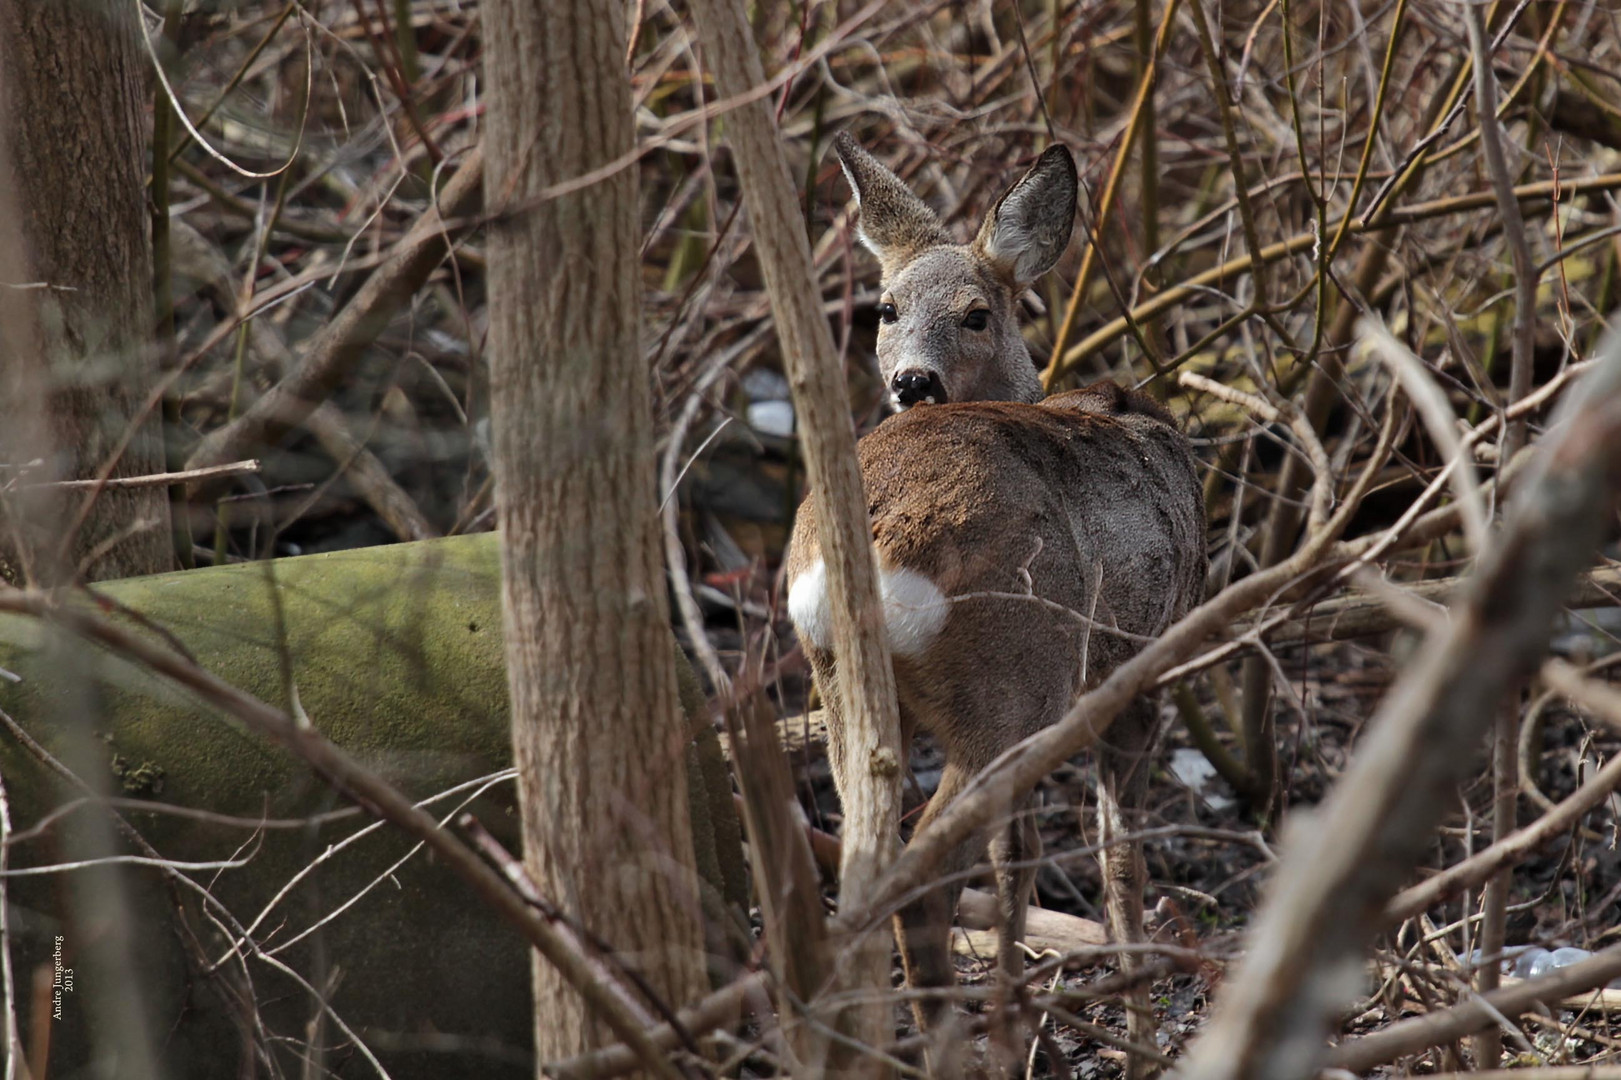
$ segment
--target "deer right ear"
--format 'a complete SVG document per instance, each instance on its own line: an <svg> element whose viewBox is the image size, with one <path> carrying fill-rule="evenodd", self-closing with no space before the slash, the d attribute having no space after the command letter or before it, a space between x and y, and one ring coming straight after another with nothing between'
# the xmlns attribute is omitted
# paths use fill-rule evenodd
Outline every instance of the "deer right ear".
<svg viewBox="0 0 1621 1080"><path fill-rule="evenodd" d="M1048 149L1019 181L1004 193L985 219L972 246L1009 280L1021 287L1029 285L1055 265L1069 243L1074 224L1078 193L1078 177L1073 157L1066 147L1056 144Z"/></svg>
<svg viewBox="0 0 1621 1080"><path fill-rule="evenodd" d="M834 138L834 146L859 208L859 234L863 242L880 260L883 276L887 278L928 247L951 242L935 213L892 172L864 149L846 132L841 132Z"/></svg>

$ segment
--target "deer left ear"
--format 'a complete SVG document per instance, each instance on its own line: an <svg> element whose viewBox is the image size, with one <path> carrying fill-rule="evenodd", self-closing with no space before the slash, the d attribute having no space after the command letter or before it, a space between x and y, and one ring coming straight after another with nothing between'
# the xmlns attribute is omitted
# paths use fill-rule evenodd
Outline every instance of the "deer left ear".
<svg viewBox="0 0 1621 1080"><path fill-rule="evenodd" d="M935 213L890 170L860 146L848 132L840 132L834 139L834 148L859 207L859 234L864 244L878 256L886 279L928 247L951 242Z"/></svg>
<svg viewBox="0 0 1621 1080"><path fill-rule="evenodd" d="M1054 266L1067 247L1073 230L1078 190L1078 176L1073 157L1066 147L1057 144L1046 150L1024 176L1003 194L985 219L973 243L974 249L1004 276L1021 288L1028 285Z"/></svg>

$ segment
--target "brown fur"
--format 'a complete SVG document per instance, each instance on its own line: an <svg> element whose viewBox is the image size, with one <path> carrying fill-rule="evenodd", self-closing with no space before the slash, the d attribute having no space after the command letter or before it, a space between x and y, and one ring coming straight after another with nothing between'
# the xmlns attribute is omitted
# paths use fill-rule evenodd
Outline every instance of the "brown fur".
<svg viewBox="0 0 1621 1080"><path fill-rule="evenodd" d="M917 827L925 830L971 777L1017 741L1059 720L1072 703L1201 600L1206 565L1202 498L1193 456L1169 414L1155 400L1107 381L1042 400L1027 351L1012 322L1017 292L1061 254L1073 213L1073 165L1065 151L1050 152L996 204L973 245L951 246L922 202L846 136L836 144L862 204L864 237L882 258L885 292L903 310L879 336L880 365L890 380L897 348L925 358L950 391L948 404L920 405L887 420L858 444L879 567L922 574L951 600L937 634L920 653L894 657L903 741L921 729L935 736L948 760L939 786ZM1010 979L1022 978L1021 940L1034 869L1041 847L1026 799L1008 807L1003 823L953 850L941 870L946 882L899 913L896 924L909 984L942 988L954 983L948 931L966 872L990 843L1002 921L999 963ZM1121 943L1141 940L1143 865L1139 846L1107 842L1133 829L1145 794L1145 751L1152 745L1157 707L1142 700L1114 723L1098 748L1104 898L1111 935ZM841 793L852 780L839 720L834 657L800 633L829 713L829 755ZM819 561L816 505L807 498L796 520L786 566L790 587ZM989 337L958 330L965 295L994 313ZM1145 987L1136 990L1127 1028L1135 1039L1153 1044ZM947 1014L938 1002L916 1009L920 1024L935 1025ZM1127 953L1121 967L1135 970L1141 959Z"/></svg>

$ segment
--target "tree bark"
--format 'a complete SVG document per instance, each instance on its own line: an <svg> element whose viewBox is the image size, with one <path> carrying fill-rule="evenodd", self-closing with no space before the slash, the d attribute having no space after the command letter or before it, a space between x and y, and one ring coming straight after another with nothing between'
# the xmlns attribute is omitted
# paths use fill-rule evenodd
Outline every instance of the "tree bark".
<svg viewBox="0 0 1621 1080"><path fill-rule="evenodd" d="M144 200L142 65L135 6L116 0L0 0L0 98L6 154L0 185L10 192L21 249L3 284L34 284L7 299L0 337L0 463L13 466L40 459L20 482L92 477L129 440L112 475L129 476L163 471L158 419L140 414L157 376L157 354L151 346L152 267ZM33 570L51 577L81 569L93 579L166 571L171 565L168 510L163 488L127 488L49 498L15 497L1 510L18 529L5 542L40 548ZM92 496L96 500L66 545L62 531ZM50 567L57 549L72 562Z"/></svg>
<svg viewBox="0 0 1621 1080"><path fill-rule="evenodd" d="M634 137L622 8L594 9L557 0L489 0L483 9L488 97L486 204L494 216L489 242L490 340L495 463L503 561L508 670L527 869L543 891L640 968L654 989L677 1007L706 990L685 774L686 731L680 720L656 517L649 373L639 342L639 239L636 172L631 168L564 198L527 204L545 186L594 170L631 149ZM537 1060L543 1062L606 1042L608 1034L549 966L537 961L534 971Z"/></svg>

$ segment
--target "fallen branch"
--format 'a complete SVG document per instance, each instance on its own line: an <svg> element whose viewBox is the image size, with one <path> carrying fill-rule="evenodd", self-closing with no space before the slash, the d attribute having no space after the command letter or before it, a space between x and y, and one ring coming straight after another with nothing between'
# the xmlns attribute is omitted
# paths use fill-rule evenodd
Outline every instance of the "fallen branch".
<svg viewBox="0 0 1621 1080"><path fill-rule="evenodd" d="M1384 633L1404 625L1404 621L1380 597L1359 590L1310 606L1307 613L1264 631L1264 639L1275 647L1307 644L1330 640L1344 640ZM1599 568L1580 576L1565 606L1573 609L1621 606L1621 566ZM1450 603L1468 585L1468 577L1452 577L1412 583L1397 583L1402 591L1415 599L1438 604Z"/></svg>
<svg viewBox="0 0 1621 1080"><path fill-rule="evenodd" d="M98 488L136 488L168 485L174 483L187 483L259 472L262 464L256 458L222 464L179 471L128 477L110 477L100 481L93 479L68 480L19 485L20 489L88 490Z"/></svg>

